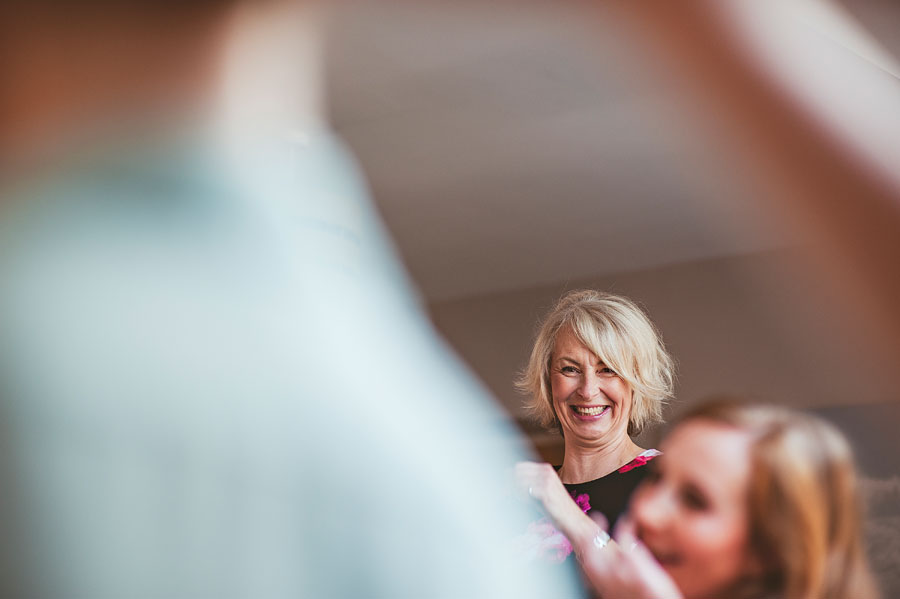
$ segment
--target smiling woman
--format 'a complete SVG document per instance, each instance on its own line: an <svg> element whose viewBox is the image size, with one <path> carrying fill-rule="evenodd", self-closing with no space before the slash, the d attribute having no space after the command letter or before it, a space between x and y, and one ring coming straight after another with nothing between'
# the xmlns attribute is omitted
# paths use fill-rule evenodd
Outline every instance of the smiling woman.
<svg viewBox="0 0 900 599"><path fill-rule="evenodd" d="M632 439L645 425L660 421L662 404L672 393L674 366L654 325L638 306L627 298L590 289L567 293L543 320L528 365L517 384L521 390L529 394L528 406L542 425L560 430L564 440L564 459L558 469L548 464L522 463L517 466L518 485L539 503L551 521L538 526L537 552L559 561L566 559L583 539L603 541L602 530L589 516L604 516L612 527L626 508L630 495L647 471L641 467L660 453L637 445Z"/></svg>
<svg viewBox="0 0 900 599"><path fill-rule="evenodd" d="M863 549L858 480L849 444L834 427L816 417L779 407L716 402L703 405L689 413L662 445L666 455L647 469L651 471L634 495L629 522L619 530L616 540L600 548L588 545L581 553L588 578L603 597L711 599L873 599L878 596Z"/></svg>
<svg viewBox="0 0 900 599"><path fill-rule="evenodd" d="M666 454L651 466L643 484L635 494L630 514L640 522L640 537L658 561L680 584L682 591L690 596L712 596L714 591L759 570L760 565L746 547L749 534L747 516L747 482L750 476L750 434L714 423L695 421L685 423L665 443Z"/></svg>
<svg viewBox="0 0 900 599"><path fill-rule="evenodd" d="M627 438L626 434L631 414L632 394L628 384L579 340L575 333L569 326L559 332L551 354L550 367L551 393L554 413L565 435L575 438L587 445L594 445Z"/></svg>

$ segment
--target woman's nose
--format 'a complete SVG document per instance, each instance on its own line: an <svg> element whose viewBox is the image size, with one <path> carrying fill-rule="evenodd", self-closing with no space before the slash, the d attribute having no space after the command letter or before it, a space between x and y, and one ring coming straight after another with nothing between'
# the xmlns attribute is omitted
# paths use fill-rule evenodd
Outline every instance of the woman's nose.
<svg viewBox="0 0 900 599"><path fill-rule="evenodd" d="M582 378L578 390L579 395L586 399L592 399L599 393L599 377L590 372L586 372Z"/></svg>

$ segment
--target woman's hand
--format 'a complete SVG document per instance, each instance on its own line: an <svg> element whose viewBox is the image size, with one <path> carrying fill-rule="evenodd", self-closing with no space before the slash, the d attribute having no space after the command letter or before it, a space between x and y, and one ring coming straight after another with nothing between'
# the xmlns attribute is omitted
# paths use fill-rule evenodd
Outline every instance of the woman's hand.
<svg viewBox="0 0 900 599"><path fill-rule="evenodd" d="M550 464L533 462L518 462L515 467L514 473L517 487L521 492L542 503L553 503L561 498L571 499L560 480L555 470Z"/></svg>
<svg viewBox="0 0 900 599"><path fill-rule="evenodd" d="M589 541L600 529L594 521L584 513L568 492L558 476L556 471L549 463L521 462L515 465L516 485L523 495L527 495L540 503L555 527L565 535L576 549L582 540Z"/></svg>
<svg viewBox="0 0 900 599"><path fill-rule="evenodd" d="M603 598L614 599L624 597L636 599L682 599L683 596L673 581L646 547L636 538L633 524L624 516L620 521L616 531L615 540L607 543L601 542L607 538L601 535L599 543L582 541L579 553L584 570L593 587Z"/></svg>

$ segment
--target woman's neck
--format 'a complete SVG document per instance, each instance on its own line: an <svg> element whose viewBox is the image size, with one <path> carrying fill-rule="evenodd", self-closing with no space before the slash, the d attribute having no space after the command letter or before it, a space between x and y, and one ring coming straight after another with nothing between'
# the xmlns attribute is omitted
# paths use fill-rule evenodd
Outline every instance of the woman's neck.
<svg viewBox="0 0 900 599"><path fill-rule="evenodd" d="M566 441L563 464L558 474L563 483L571 484L585 482L602 477L616 470L633 459L644 450L632 441L631 437L625 436L612 442L597 446L585 446L572 442Z"/></svg>

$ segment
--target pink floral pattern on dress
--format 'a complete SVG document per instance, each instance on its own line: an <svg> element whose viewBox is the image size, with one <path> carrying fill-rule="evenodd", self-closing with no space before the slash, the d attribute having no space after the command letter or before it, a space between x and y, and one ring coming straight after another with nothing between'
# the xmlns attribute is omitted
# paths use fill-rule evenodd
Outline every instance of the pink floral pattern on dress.
<svg viewBox="0 0 900 599"><path fill-rule="evenodd" d="M591 508L590 503L590 499L588 494L581 494L576 497L573 497L577 505L581 508L583 512L587 513Z"/></svg>
<svg viewBox="0 0 900 599"><path fill-rule="evenodd" d="M650 449L643 452L628 463L618 469L618 473L624 473L636 468L644 465L659 455L661 455L660 451L654 449Z"/></svg>
<svg viewBox="0 0 900 599"><path fill-rule="evenodd" d="M539 559L556 563L562 563L573 551L573 547L567 538L546 517L537 521L530 523L526 532L519 540L519 549L529 559ZM573 497L577 505L586 513L591 509L589 494L581 494Z"/></svg>

